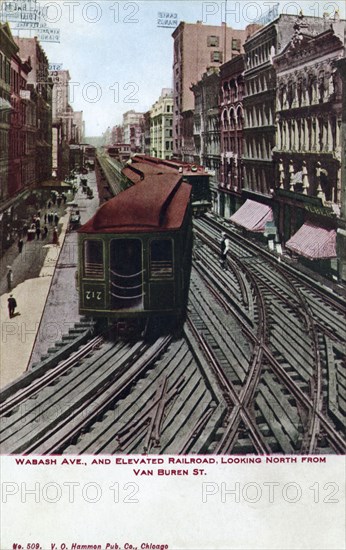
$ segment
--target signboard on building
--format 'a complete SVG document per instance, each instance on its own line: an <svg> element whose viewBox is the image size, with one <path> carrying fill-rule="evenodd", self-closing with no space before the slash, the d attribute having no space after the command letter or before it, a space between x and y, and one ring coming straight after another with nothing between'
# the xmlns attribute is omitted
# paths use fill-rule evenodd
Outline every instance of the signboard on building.
<svg viewBox="0 0 346 550"><path fill-rule="evenodd" d="M174 28L178 26L178 15L177 13L165 12L158 12L158 16L157 25L158 27L167 28Z"/></svg>
<svg viewBox="0 0 346 550"><path fill-rule="evenodd" d="M50 64L49 62L49 71L58 71L62 70L63 64L64 63L55 63L51 62Z"/></svg>
<svg viewBox="0 0 346 550"><path fill-rule="evenodd" d="M41 20L42 9L36 0L11 0L2 2L0 6L0 16L2 21L7 21L13 23L37 23L38 27Z"/></svg>
<svg viewBox="0 0 346 550"><path fill-rule="evenodd" d="M60 29L58 28L52 28L49 27L45 28L39 28L38 31L38 37L41 42L47 42L60 43Z"/></svg>

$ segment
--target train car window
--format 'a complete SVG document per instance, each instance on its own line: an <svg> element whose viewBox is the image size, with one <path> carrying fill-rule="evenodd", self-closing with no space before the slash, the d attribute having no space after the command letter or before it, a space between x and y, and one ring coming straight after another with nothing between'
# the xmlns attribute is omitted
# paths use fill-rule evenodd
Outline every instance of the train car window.
<svg viewBox="0 0 346 550"><path fill-rule="evenodd" d="M103 242L100 240L84 240L84 273L85 277L93 279L104 279L104 269L103 246Z"/></svg>
<svg viewBox="0 0 346 550"><path fill-rule="evenodd" d="M151 242L150 257L150 274L152 278L160 279L167 278L171 278L173 275L173 244L171 239L163 239L159 240L154 240Z"/></svg>

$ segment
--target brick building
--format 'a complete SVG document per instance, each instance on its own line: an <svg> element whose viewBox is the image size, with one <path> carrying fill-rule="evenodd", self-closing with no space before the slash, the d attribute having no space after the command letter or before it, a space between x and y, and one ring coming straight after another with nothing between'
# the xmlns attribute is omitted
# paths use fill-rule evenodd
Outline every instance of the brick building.
<svg viewBox="0 0 346 550"><path fill-rule="evenodd" d="M15 41L19 48L19 54L21 58L26 59L30 57L32 70L28 75L28 87L35 94L36 108L36 148L35 157L36 161L35 172L36 185L50 179L52 174L52 89L53 85L49 75L49 63L46 55L37 38L23 38L15 37Z"/></svg>
<svg viewBox="0 0 346 550"><path fill-rule="evenodd" d="M240 54L229 61L222 65L220 73L220 128L221 132L220 141L221 158L220 183L218 193L218 211L221 216L228 217L237 210L241 203L241 195L244 184L243 161L243 137L244 115L243 99L244 93L244 55Z"/></svg>
<svg viewBox="0 0 346 550"><path fill-rule="evenodd" d="M199 165L206 167L210 176L210 183L214 207L216 210L218 184L220 176L220 128L219 105L219 68L214 67L208 70L197 83L192 85L191 89L194 94L194 147L195 149L194 162Z"/></svg>
<svg viewBox="0 0 346 550"><path fill-rule="evenodd" d="M22 61L18 54L18 46L17 52L12 55L11 64L11 108L9 139L9 161L8 184L8 192L11 197L25 188L35 184L35 137L36 131L35 120L32 120L32 114L36 112L27 83L28 75L31 70L30 60Z"/></svg>
<svg viewBox="0 0 346 550"><path fill-rule="evenodd" d="M225 61L240 53L247 34L247 30L236 30L229 27L224 23L220 26L203 25L200 21L195 24L181 22L172 35L174 40L173 82L174 90L174 108L173 119L174 155L188 162L193 162L195 151L194 147L193 124L194 98L191 85L199 81L207 70L212 67L219 67Z"/></svg>

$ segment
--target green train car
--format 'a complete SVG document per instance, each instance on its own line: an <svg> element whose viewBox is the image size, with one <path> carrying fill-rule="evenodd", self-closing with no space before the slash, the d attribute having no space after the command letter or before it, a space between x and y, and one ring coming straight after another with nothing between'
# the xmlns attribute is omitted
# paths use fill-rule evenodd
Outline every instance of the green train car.
<svg viewBox="0 0 346 550"><path fill-rule="evenodd" d="M190 199L191 186L183 181L181 175L175 174L154 175L134 185L103 204L89 221L78 230L79 248L79 287L80 299L79 310L81 314L107 320L108 324L127 319L136 320L141 324L153 319L165 326L183 322L187 305L191 266L192 244L192 219Z"/></svg>

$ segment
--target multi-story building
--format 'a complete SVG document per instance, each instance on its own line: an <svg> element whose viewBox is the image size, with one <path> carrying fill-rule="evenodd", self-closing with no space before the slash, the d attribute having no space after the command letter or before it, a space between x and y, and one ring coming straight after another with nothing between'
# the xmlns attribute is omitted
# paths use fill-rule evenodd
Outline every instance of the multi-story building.
<svg viewBox="0 0 346 550"><path fill-rule="evenodd" d="M340 143L341 147L341 202L340 217L337 232L337 241L338 271L340 280L346 281L346 35L344 41L345 44L344 57L336 62L337 70L343 81L342 90L342 111L341 134L341 139Z"/></svg>
<svg viewBox="0 0 346 550"><path fill-rule="evenodd" d="M53 174L62 179L68 175L70 170L70 144L73 143L73 110L69 103L69 83L71 78L68 70L60 70L58 71L50 71L50 77L53 83L52 98L52 127Z"/></svg>
<svg viewBox="0 0 346 550"><path fill-rule="evenodd" d="M33 146L35 142L35 133L36 129L32 122L30 115L35 111L32 104L31 93L27 86L28 75L31 70L30 60L22 61L18 54L18 47L16 47L17 52L12 55L11 64L11 110L9 140L9 160L8 183L8 192L11 197L25 188L35 183L35 158Z"/></svg>
<svg viewBox="0 0 346 550"><path fill-rule="evenodd" d="M291 39L296 15L282 15L253 34L244 44L245 54L245 93L243 101L245 117L244 134L245 141L244 162L244 183L246 188L264 196L269 196L273 195L274 169L272 159L272 152L276 144L276 88L277 84L275 68L273 62L273 58L284 50ZM321 18L309 17L315 33L325 30L327 21Z"/></svg>
<svg viewBox="0 0 346 550"><path fill-rule="evenodd" d="M142 152L146 155L150 155L151 149L151 114L150 110L144 113L144 114L142 126Z"/></svg>
<svg viewBox="0 0 346 550"><path fill-rule="evenodd" d="M218 192L218 213L222 216L228 218L238 209L242 202L241 196L244 184L243 163L243 137L244 115L243 101L244 89L244 55L240 54L221 66L220 73L220 140L221 160L220 181Z"/></svg>
<svg viewBox="0 0 346 550"><path fill-rule="evenodd" d="M73 111L72 128L72 142L75 144L80 144L84 141L85 129L85 124L83 120L83 111Z"/></svg>
<svg viewBox="0 0 346 550"><path fill-rule="evenodd" d="M219 67L222 63L243 51L242 46L247 34L247 30L236 30L229 27L224 23L220 26L203 25L199 20L195 25L181 22L172 34L174 41L173 81L174 89L174 108L173 119L174 155L192 163L195 155L194 147L193 124L194 97L190 85L199 81L208 68Z"/></svg>
<svg viewBox="0 0 346 550"><path fill-rule="evenodd" d="M273 156L276 180L279 188L275 194L280 207L278 225L280 237L293 251L312 260L326 260L336 257L336 241L337 213L341 205L341 147L340 130L342 115L342 81L336 67L336 61L344 55L344 40L345 22L339 20L306 18L301 14L291 27L291 38L286 47L273 57L273 65L276 72L277 85L276 102L276 145ZM313 245L307 237L309 231L314 233Z"/></svg>
<svg viewBox="0 0 346 550"><path fill-rule="evenodd" d="M19 48L19 54L21 58L26 59L30 57L32 70L28 75L28 86L30 90L34 92L36 103L36 151L35 157L36 161L35 172L36 184L43 182L50 179L52 174L52 89L53 85L49 75L49 63L46 55L37 38L23 38L15 37L14 39Z"/></svg>
<svg viewBox="0 0 346 550"><path fill-rule="evenodd" d="M10 118L11 108L11 62L12 56L19 50L13 40L9 25L0 23L0 202L2 203L9 197L8 184L9 143Z"/></svg>
<svg viewBox="0 0 346 550"><path fill-rule="evenodd" d="M195 99L194 112L194 144L195 149L194 162L208 169L210 176L210 182L213 204L213 208L217 211L217 198L218 184L220 176L220 128L219 105L219 68L214 67L208 70L197 83L192 85L191 90L193 91Z"/></svg>
<svg viewBox="0 0 346 550"><path fill-rule="evenodd" d="M151 123L150 126L150 154L155 157L163 159L168 159L172 158L173 152L173 90L168 88L163 88L159 98L152 107L150 114Z"/></svg>
<svg viewBox="0 0 346 550"><path fill-rule="evenodd" d="M9 24L0 24L0 178L0 248L7 248L17 236L17 231L21 215L20 206L30 187L35 185L36 124L36 92L28 87L28 76L31 70L30 60L22 55L11 33Z"/></svg>
<svg viewBox="0 0 346 550"><path fill-rule="evenodd" d="M130 110L123 114L124 143L130 144L133 151L139 150L140 152L142 139L141 140L143 123L144 114L133 111L135 110Z"/></svg>
<svg viewBox="0 0 346 550"><path fill-rule="evenodd" d="M117 125L113 127L111 133L111 139L113 144L118 143L123 143L124 137L123 126L121 125Z"/></svg>

